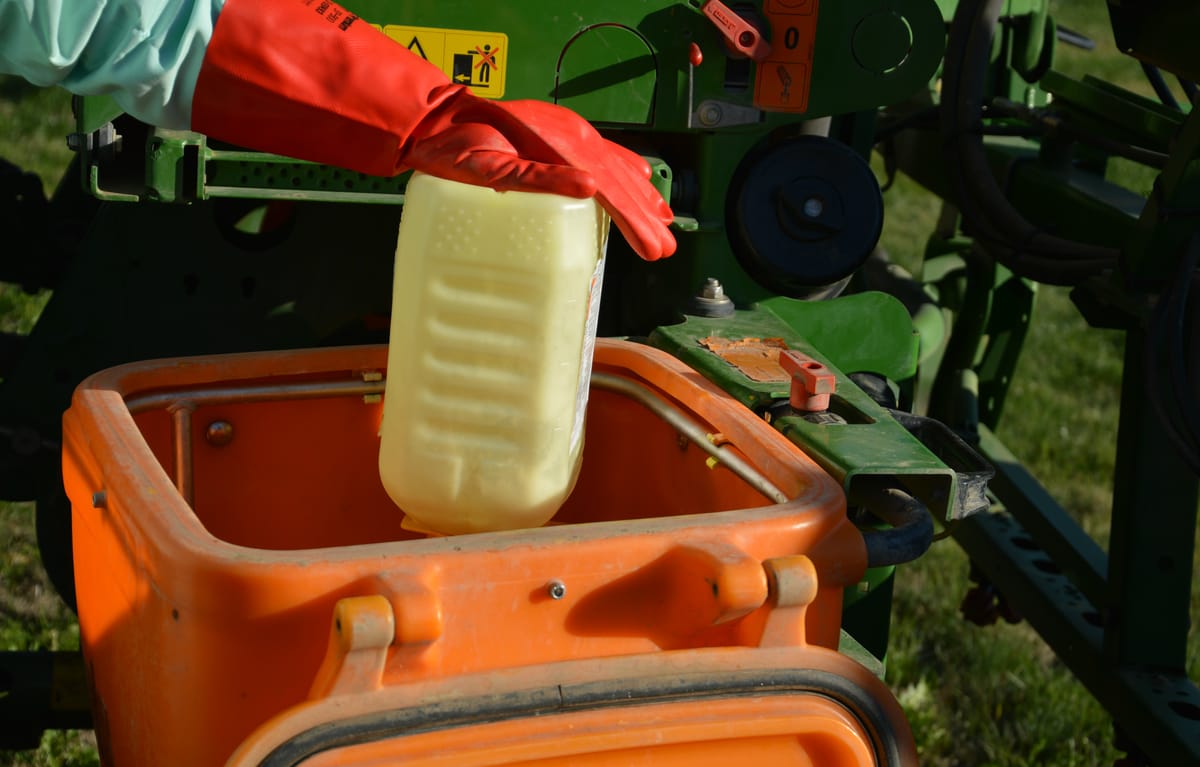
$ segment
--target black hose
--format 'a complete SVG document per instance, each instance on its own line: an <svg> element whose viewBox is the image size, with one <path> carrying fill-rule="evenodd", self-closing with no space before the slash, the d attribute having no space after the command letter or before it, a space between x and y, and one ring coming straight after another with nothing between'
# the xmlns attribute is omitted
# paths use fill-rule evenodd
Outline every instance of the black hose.
<svg viewBox="0 0 1200 767"><path fill-rule="evenodd" d="M931 514L921 502L907 492L876 477L862 477L853 484L853 497L857 504L891 527L883 530L863 530L862 534L866 545L868 568L880 567L901 564L915 560L927 551L933 541L934 527Z"/></svg>
<svg viewBox="0 0 1200 767"><path fill-rule="evenodd" d="M1008 202L989 165L980 129L990 61L991 44L1005 0L962 0L958 5L950 29L945 60L941 109L942 136L950 156L947 165L966 231L983 244L987 252L1019 276L1050 284L1073 285L1100 272L1117 267L1119 250L1060 238L1034 226Z"/></svg>

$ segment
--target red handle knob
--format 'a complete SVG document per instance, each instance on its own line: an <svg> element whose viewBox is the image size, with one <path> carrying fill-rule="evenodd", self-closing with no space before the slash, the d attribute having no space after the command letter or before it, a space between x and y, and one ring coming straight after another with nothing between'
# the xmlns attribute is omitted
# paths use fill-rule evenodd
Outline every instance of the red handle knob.
<svg viewBox="0 0 1200 767"><path fill-rule="evenodd" d="M701 9L704 14L718 29L730 47L757 62L763 61L770 55L771 49L770 44L757 29L719 0L708 0Z"/></svg>

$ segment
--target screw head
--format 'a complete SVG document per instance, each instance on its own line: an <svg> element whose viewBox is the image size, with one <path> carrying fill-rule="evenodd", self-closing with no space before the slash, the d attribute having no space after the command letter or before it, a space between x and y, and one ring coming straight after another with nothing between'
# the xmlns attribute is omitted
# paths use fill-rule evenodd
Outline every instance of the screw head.
<svg viewBox="0 0 1200 767"><path fill-rule="evenodd" d="M205 431L205 438L212 446L221 447L227 445L233 440L234 432L232 424L226 421L220 420L210 422Z"/></svg>
<svg viewBox="0 0 1200 767"><path fill-rule="evenodd" d="M564 583L555 579L547 585L547 592L551 599L560 600L564 598L566 594L566 587Z"/></svg>

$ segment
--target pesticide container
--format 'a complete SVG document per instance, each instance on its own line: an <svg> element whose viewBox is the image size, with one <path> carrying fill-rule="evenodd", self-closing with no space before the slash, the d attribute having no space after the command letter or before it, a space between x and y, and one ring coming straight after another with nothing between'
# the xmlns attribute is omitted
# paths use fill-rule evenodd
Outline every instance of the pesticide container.
<svg viewBox="0 0 1200 767"><path fill-rule="evenodd" d="M455 536L426 536L406 528L381 484L377 463L386 348L380 346L145 361L101 372L80 385L63 422L64 484L70 500L79 621L97 738L105 767L325 765L726 765L731 763L839 767L915 764L915 754L902 711L881 680L838 650L844 592L863 580L867 547L848 517L840 484L752 411L667 353L627 341L597 339L586 445L576 487L549 526Z"/></svg>
<svg viewBox="0 0 1200 767"><path fill-rule="evenodd" d="M387 379L379 461L381 480L390 497L404 511L406 528L448 534L532 527L550 520L572 489L580 464L608 220L597 202L544 194L502 192L415 173L408 185L397 245Z"/></svg>

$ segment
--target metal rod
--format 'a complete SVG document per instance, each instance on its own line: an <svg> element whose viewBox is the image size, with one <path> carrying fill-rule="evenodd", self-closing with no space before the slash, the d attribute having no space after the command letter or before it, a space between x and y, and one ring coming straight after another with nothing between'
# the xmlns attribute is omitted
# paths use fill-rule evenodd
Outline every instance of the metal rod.
<svg viewBox="0 0 1200 767"><path fill-rule="evenodd" d="M343 192L339 191L296 189L277 189L258 187L213 186L205 186L205 193L210 197L246 199L315 201L334 202L351 202L365 204L402 205L405 199L402 193Z"/></svg>
<svg viewBox="0 0 1200 767"><path fill-rule="evenodd" d="M598 372L593 374L591 382L601 388L623 394L644 405L704 451L729 468L736 475L756 490L777 503L787 503L788 497L756 469L734 452L714 444L702 426L656 395L646 387L619 376Z"/></svg>
<svg viewBox="0 0 1200 767"><path fill-rule="evenodd" d="M303 383L206 388L191 390L178 390L162 393L130 397L125 405L132 414L158 408L170 408L180 402L188 402L195 406L217 404L240 404L263 401L277 401L329 397L380 394L384 392L384 381L361 381L307 382Z"/></svg>
<svg viewBox="0 0 1200 767"><path fill-rule="evenodd" d="M188 506L192 506L194 499L194 481L191 445L192 437L192 414L195 408L194 403L187 401L175 401L168 409L172 417L175 466L175 485Z"/></svg>
<svg viewBox="0 0 1200 767"><path fill-rule="evenodd" d="M125 405L132 414L164 407L173 415L176 471L175 484L190 506L194 496L191 443L191 413L200 405L242 403L378 394L384 393L385 381L311 381L302 383L221 387L184 390L130 397ZM735 452L714 444L703 427L643 385L613 374L595 372L592 376L592 386L624 395L641 403L756 490L776 503L785 503L790 500L780 489Z"/></svg>

